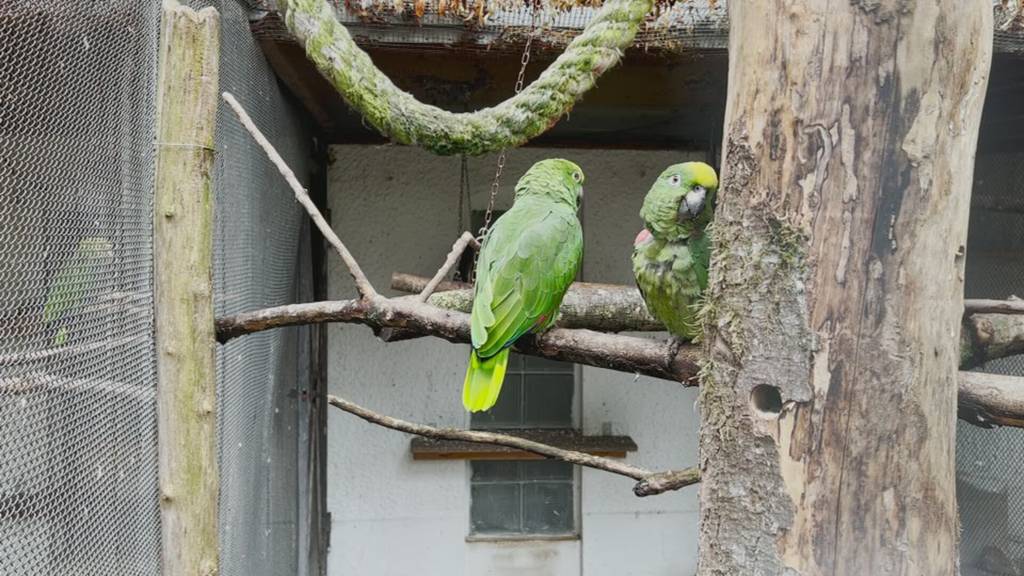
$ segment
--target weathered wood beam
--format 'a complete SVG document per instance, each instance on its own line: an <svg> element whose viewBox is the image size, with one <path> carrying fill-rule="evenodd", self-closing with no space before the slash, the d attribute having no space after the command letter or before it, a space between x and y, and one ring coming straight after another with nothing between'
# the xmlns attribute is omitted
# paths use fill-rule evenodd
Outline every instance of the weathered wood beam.
<svg viewBox="0 0 1024 576"><path fill-rule="evenodd" d="M154 204L154 276L160 505L162 540L162 574L173 576L214 576L218 569L218 502L219 486L216 414L215 341L212 295L214 131L218 98L219 14L211 7L197 12L172 0L164 0L160 40L157 103L157 162Z"/></svg>

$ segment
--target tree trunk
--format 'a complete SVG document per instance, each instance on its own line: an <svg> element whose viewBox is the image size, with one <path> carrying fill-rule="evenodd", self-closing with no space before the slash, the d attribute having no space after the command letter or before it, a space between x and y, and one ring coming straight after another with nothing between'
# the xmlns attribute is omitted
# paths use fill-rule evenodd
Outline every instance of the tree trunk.
<svg viewBox="0 0 1024 576"><path fill-rule="evenodd" d="M723 147L724 153L707 319L705 380L702 385L700 575L955 575L957 538L954 463L958 351L957 338L962 312L963 260L976 141L991 55L992 13L990 3L955 0L768 0L731 3L730 76Z"/></svg>

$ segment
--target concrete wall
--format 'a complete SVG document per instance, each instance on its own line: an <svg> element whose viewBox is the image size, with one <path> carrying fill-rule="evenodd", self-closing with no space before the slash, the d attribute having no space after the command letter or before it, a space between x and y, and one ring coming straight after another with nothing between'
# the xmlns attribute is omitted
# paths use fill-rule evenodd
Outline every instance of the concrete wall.
<svg viewBox="0 0 1024 576"><path fill-rule="evenodd" d="M466 461L412 461L408 436L370 425L338 411L331 411L328 426L328 506L333 518L328 571L333 576L486 575L687 576L696 570L697 488L645 499L632 496L632 480L584 469L580 478L580 540L512 542L466 542L469 518L469 479ZM331 151L328 197L332 223L379 290L387 287L392 270L432 275L457 237L460 161L402 147L335 146ZM329 391L390 415L436 425L465 427L469 421L459 398L469 347L426 339L383 345L365 327L333 325L329 333ZM533 162L546 157L566 157L580 164L586 175L583 221L585 240L583 278L590 281L632 283L629 261L632 241L641 226L638 213L642 198L655 176L669 163L704 158L702 153L530 149L511 151L499 197L499 209L510 205L514 183ZM629 434L640 447L627 461L654 469L696 464L697 430L696 393L669 382L587 367L582 370L582 423L585 433ZM469 160L472 208L483 209L496 161L491 156ZM329 288L332 299L354 296L350 279L337 258L330 255Z"/></svg>

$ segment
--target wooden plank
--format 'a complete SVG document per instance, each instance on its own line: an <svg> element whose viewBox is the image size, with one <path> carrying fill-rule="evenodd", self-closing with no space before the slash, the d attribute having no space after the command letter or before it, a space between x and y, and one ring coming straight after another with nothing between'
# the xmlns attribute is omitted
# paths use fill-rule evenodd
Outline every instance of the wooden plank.
<svg viewBox="0 0 1024 576"><path fill-rule="evenodd" d="M219 16L211 7L197 12L171 0L164 0L161 32L158 91L157 166L154 204L156 345L157 353L160 492L163 575L215 575L218 569L218 492L214 318L212 302L212 272L214 132L218 100Z"/></svg>
<svg viewBox="0 0 1024 576"><path fill-rule="evenodd" d="M461 441L445 440L418 437L411 440L410 449L414 460L532 460L545 459L543 456L507 447ZM503 430L499 432L513 435L567 450L572 450L598 456L624 458L628 452L634 452L638 449L636 443L628 436L586 436L575 431L534 429L532 430Z"/></svg>

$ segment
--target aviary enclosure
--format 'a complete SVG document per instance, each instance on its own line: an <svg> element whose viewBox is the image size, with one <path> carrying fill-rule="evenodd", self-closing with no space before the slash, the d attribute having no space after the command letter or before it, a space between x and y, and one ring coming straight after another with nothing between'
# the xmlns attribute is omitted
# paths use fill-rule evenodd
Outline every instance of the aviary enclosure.
<svg viewBox="0 0 1024 576"><path fill-rule="evenodd" d="M567 479L517 480L524 517L529 489L562 483L571 500L543 499L539 511L563 504L579 525L545 545L571 547L577 559L536 573L1024 575L1024 304L1014 296L1024 285L1024 5L1016 0L819 1L767 2L608 0L600 4L430 1L333 4L323 0L68 3L13 1L0 10L0 574L293 574L400 573L350 543L371 524L345 523L346 502L396 499L425 477L436 493L448 486L420 471L395 479L360 465L355 451L389 471L385 435L401 435L358 422L374 436L351 437L352 416L425 439L402 440L402 471L415 459L523 461L539 456L631 479L631 499L700 498L691 528L658 533L660 558L639 555L626 569L599 560L600 534L587 492L618 497L572 470ZM460 380L433 375L429 355L468 354L477 227L508 206L525 158L576 154L598 193L583 200L584 253L597 252L566 296L555 328L515 342L524 381L531 368L566 377L540 360L573 362L582 373L564 431L471 429L477 422L431 411L437 402L458 407ZM635 211L656 173L614 182L629 191L609 197L594 176L683 155L719 171L709 278L697 342L673 340L619 275L633 246L606 249L599 238L633 237L641 223ZM630 387L635 418L589 434L594 411L616 420L616 407L586 405L613 382ZM610 537L647 551L625 516L610 516ZM413 548L438 536L421 531L381 533L391 547ZM337 323L371 327L373 352ZM423 574L452 572L442 559L435 568L413 558ZM417 254L409 269L388 268L402 253ZM420 263L418 248L438 244L445 246ZM493 540L459 532L460 546ZM688 436L688 455L664 450ZM676 410L694 394L699 410ZM471 558L454 569L478 574ZM389 210L404 227L388 231ZM389 416L389 402L410 414Z"/></svg>

